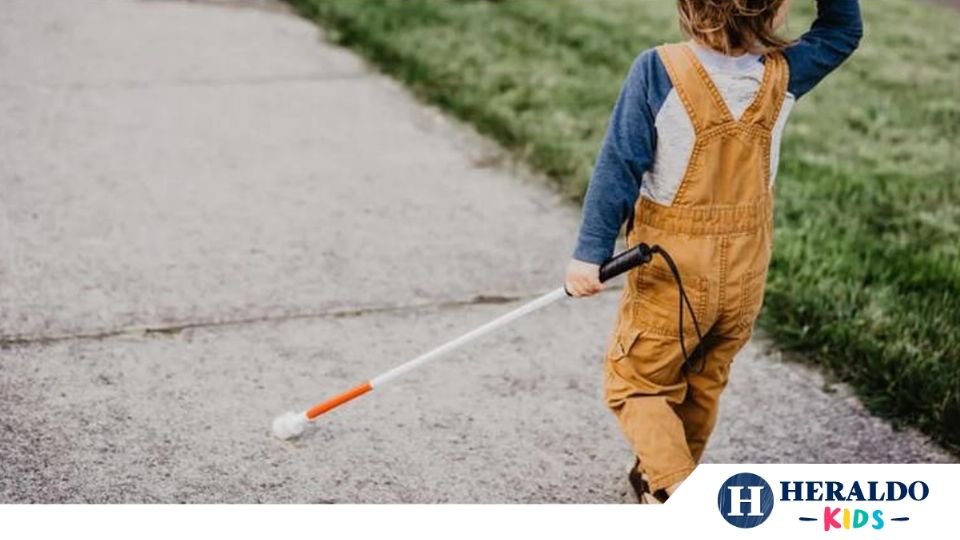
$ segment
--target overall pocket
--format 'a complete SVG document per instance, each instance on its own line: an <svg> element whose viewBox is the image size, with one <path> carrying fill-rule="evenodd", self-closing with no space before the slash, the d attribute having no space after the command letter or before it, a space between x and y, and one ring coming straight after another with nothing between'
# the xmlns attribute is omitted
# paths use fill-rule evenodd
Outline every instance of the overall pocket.
<svg viewBox="0 0 960 540"><path fill-rule="evenodd" d="M636 319L644 328L655 334L679 338L680 297L679 287L674 276L667 265L657 257L653 262L640 268L637 286ZM705 277L686 274L681 270L681 278L684 290L691 304L690 308L696 316L702 331L706 332L705 321L708 282ZM689 310L685 304L683 310L683 327L685 336L695 335L695 326Z"/></svg>

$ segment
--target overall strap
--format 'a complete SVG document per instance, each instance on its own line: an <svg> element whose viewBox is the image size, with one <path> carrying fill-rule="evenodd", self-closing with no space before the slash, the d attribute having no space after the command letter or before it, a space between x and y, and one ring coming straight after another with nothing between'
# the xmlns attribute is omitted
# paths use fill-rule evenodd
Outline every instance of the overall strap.
<svg viewBox="0 0 960 540"><path fill-rule="evenodd" d="M720 93L695 54L687 44L670 44L658 47L657 51L666 69L676 91L695 129L698 134L717 126L734 120Z"/></svg>
<svg viewBox="0 0 960 540"><path fill-rule="evenodd" d="M764 56L764 77L756 98L746 110L741 118L741 123L751 125L757 125L769 131L773 129L779 117L784 100L786 96L789 77L789 67L782 53L774 52Z"/></svg>

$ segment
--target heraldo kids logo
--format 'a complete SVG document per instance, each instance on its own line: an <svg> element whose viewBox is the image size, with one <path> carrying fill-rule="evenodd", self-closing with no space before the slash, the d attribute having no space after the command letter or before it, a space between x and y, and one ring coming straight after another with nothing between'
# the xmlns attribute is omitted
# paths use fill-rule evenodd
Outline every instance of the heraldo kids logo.
<svg viewBox="0 0 960 540"><path fill-rule="evenodd" d="M775 495L782 502L823 502L822 513L798 516L799 522L821 522L824 531L870 528L876 530L882 529L890 522L908 522L910 517L902 515L888 516L889 504L904 500L923 501L929 496L929 486L924 482L876 481L845 483L834 481L781 481L776 494L769 484L760 476L750 473L740 473L729 478L722 485L718 494L718 508L724 519L732 525L741 528L753 528L763 523L773 511Z"/></svg>

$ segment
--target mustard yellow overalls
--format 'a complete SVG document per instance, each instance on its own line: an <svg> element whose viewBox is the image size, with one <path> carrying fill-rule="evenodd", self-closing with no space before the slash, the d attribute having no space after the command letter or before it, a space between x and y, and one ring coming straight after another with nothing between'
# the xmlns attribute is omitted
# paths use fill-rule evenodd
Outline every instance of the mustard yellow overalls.
<svg viewBox="0 0 960 540"><path fill-rule="evenodd" d="M763 299L765 280L772 247L771 137L786 94L788 67L780 52L765 55L765 76L755 99L738 121L734 118L700 62L687 44L660 46L658 52L695 129L695 143L688 166L671 207L640 197L635 209L635 224L628 234L628 245L658 244L674 258L704 338L701 345L705 360L702 372L685 368L679 340L678 288L664 261L659 257L629 273L619 309L618 322L605 359L604 396L635 452L652 493L686 479L700 460L716 421L720 393L726 385L732 360L750 336ZM691 317L683 319L686 350L694 351L697 339Z"/></svg>

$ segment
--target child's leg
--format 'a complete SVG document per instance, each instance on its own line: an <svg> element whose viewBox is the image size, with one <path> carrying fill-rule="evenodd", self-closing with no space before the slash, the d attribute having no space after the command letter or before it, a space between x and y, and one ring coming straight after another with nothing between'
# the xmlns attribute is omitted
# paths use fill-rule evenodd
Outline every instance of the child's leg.
<svg viewBox="0 0 960 540"><path fill-rule="evenodd" d="M620 352L609 355L605 364L605 395L607 404L614 413L625 436L634 449L652 492L667 488L685 479L694 469L696 462L688 447L685 428L674 408L684 401L687 390L687 383L682 370L683 361L676 338L635 334L620 337L626 343L621 343Z"/></svg>
<svg viewBox="0 0 960 540"><path fill-rule="evenodd" d="M686 398L674 409L685 427L686 439L693 460L699 464L708 439L716 423L720 395L727 383L731 364L735 355L749 339L750 335L748 333L735 336L719 336L712 334L705 339L706 362L703 371L699 373L691 372L686 373L688 388Z"/></svg>

